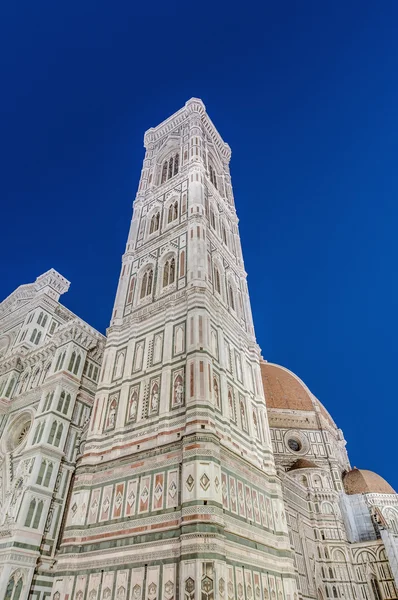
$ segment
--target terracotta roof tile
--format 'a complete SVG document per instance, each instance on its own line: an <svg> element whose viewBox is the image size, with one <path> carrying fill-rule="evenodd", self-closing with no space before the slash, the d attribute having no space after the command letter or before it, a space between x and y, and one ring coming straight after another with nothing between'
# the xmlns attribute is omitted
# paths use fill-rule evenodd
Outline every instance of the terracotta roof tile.
<svg viewBox="0 0 398 600"><path fill-rule="evenodd" d="M343 479L344 487L347 494L351 495L355 494L370 493L391 494L395 494L394 489L389 485L387 481L379 475L371 471L355 468L346 473Z"/></svg>

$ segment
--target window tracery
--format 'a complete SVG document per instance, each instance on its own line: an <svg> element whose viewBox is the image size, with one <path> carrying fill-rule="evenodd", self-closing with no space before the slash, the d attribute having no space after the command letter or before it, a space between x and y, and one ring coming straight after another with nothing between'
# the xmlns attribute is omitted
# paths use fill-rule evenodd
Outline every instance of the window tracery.
<svg viewBox="0 0 398 600"><path fill-rule="evenodd" d="M149 234L151 234L159 230L160 220L160 212L156 212L152 217L150 223L150 227Z"/></svg>
<svg viewBox="0 0 398 600"><path fill-rule="evenodd" d="M177 153L169 158L165 160L163 163L162 169L161 184L165 183L166 181L170 179L174 176L178 174L179 170L179 154Z"/></svg>
<svg viewBox="0 0 398 600"><path fill-rule="evenodd" d="M172 284L175 280L175 258L173 257L169 259L165 262L165 263L163 271L163 287L167 287L167 286Z"/></svg>
<svg viewBox="0 0 398 600"><path fill-rule="evenodd" d="M151 295L152 291L153 275L153 269L149 269L144 273L141 284L140 299L142 299L150 295Z"/></svg>
<svg viewBox="0 0 398 600"><path fill-rule="evenodd" d="M217 182L217 177L213 166L210 163L209 168L209 175L211 183L213 184L216 189L218 189Z"/></svg>

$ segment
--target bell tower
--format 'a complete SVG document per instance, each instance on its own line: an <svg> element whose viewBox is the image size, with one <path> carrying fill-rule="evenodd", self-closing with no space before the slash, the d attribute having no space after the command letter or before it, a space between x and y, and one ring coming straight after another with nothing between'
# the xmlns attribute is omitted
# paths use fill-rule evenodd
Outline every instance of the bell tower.
<svg viewBox="0 0 398 600"><path fill-rule="evenodd" d="M229 169L231 150L218 134L201 100L192 98L181 110L145 134L145 156L114 305L100 378L83 457L78 467L56 569L53 592L59 599L219 600L254 599L291 600L298 597L280 484L275 470L260 371L260 350L256 344Z"/></svg>

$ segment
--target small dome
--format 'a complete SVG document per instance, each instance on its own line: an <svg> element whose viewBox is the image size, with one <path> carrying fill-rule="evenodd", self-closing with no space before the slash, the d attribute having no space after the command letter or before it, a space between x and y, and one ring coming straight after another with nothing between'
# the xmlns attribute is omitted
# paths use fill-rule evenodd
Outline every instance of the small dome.
<svg viewBox="0 0 398 600"><path fill-rule="evenodd" d="M395 494L394 489L380 475L368 470L354 468L343 476L343 481L345 490L348 495L372 493L387 494Z"/></svg>
<svg viewBox="0 0 398 600"><path fill-rule="evenodd" d="M326 420L334 427L336 426L332 418L328 412L318 399L313 395L301 379L284 367L271 363L260 361L262 379L267 409L280 409L302 411L310 411L315 412L315 406L319 407L321 413Z"/></svg>
<svg viewBox="0 0 398 600"><path fill-rule="evenodd" d="M298 460L294 462L288 470L289 472L297 469L318 468L316 464L311 461L304 459L298 459Z"/></svg>

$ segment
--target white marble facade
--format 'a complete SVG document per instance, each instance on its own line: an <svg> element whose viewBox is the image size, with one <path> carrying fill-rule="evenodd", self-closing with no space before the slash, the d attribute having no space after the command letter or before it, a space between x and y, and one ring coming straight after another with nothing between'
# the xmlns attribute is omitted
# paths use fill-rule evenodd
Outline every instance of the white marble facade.
<svg viewBox="0 0 398 600"><path fill-rule="evenodd" d="M53 269L17 290L0 305L0 600L43 600L50 595L53 600L295 600L299 598L357 600L397 599L398 557L398 504L395 492L378 475L351 470L341 430L301 380L282 367L263 362L255 337L229 168L231 152L212 123L201 100L191 98L181 110L145 134L145 154L107 340L60 304L59 299L70 284Z"/></svg>

